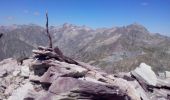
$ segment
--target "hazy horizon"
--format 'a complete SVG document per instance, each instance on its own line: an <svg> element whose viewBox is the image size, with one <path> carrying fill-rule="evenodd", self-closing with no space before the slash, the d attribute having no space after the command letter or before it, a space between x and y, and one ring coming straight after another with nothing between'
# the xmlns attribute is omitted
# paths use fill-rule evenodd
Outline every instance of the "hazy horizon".
<svg viewBox="0 0 170 100"><path fill-rule="evenodd" d="M6 0L1 0L0 12L0 25L7 25L18 24L20 25L25 24L29 24L33 23L34 24L44 26L45 24L45 14L46 10L48 11L49 15L49 24L52 26L58 26L63 24L66 23L74 24L80 26L84 25L93 28L93 29L106 27L107 28L113 27L116 26L125 26L136 22L144 26L152 33L160 33L164 35L170 36L170 24L169 20L170 16L170 11L167 10L170 9L169 3L170 5L170 0L115 0L83 0L50 0L52 1L44 0L12 0L14 1Z"/></svg>

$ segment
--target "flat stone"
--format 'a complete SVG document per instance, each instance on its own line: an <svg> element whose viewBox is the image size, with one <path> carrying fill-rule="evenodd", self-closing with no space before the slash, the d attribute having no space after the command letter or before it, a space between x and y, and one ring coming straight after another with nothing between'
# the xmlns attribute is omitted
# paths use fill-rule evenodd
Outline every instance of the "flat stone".
<svg viewBox="0 0 170 100"><path fill-rule="evenodd" d="M21 74L20 75L25 77L29 77L30 71L28 66L21 66Z"/></svg>
<svg viewBox="0 0 170 100"><path fill-rule="evenodd" d="M129 100L131 97L128 96L125 91L123 91L121 90L125 87L121 87L122 89L121 89L115 85L115 86L113 85L101 84L97 82L92 81L80 80L74 78L66 77L60 77L54 81L49 89L50 93L57 94L55 95L60 95L64 93L68 93L70 92L75 93L82 94L82 97L80 98L85 98L88 100L112 100L114 98L118 100L124 100L128 99ZM128 91L129 93L127 94L131 94L132 97L132 100L140 100L140 97L134 97L137 96L133 93L132 95L131 93L134 91ZM126 86L128 89L128 85L127 87L125 83L124 86ZM83 97L83 95L86 95L86 97ZM78 100L80 99L76 99L74 100ZM88 97L89 99L87 99Z"/></svg>
<svg viewBox="0 0 170 100"><path fill-rule="evenodd" d="M36 82L40 82L40 77L37 75L30 75L29 78L30 81Z"/></svg>
<svg viewBox="0 0 170 100"><path fill-rule="evenodd" d="M20 72L20 70L16 70L11 74L14 76L18 76Z"/></svg>
<svg viewBox="0 0 170 100"><path fill-rule="evenodd" d="M0 70L0 78L5 77L7 75L7 71L6 70L2 70L1 72Z"/></svg>
<svg viewBox="0 0 170 100"><path fill-rule="evenodd" d="M19 88L13 91L12 95L10 96L8 100L24 100L25 96L27 96L27 95L29 92L29 90L33 90L33 85L31 83L27 83L25 84Z"/></svg>
<svg viewBox="0 0 170 100"><path fill-rule="evenodd" d="M9 85L5 91L5 93L3 94L7 95L11 95L15 88L14 84L10 85Z"/></svg>
<svg viewBox="0 0 170 100"><path fill-rule="evenodd" d="M7 58L9 59L5 59L0 62L0 66L1 66L0 70L0 74L1 78L5 73L11 73L15 70L16 70L21 68L19 67L16 60L12 58Z"/></svg>
<svg viewBox="0 0 170 100"><path fill-rule="evenodd" d="M170 71L165 71L165 74L166 78L170 78Z"/></svg>
<svg viewBox="0 0 170 100"><path fill-rule="evenodd" d="M74 88L78 86L78 80L74 79L75 78L66 77L63 77L56 79L52 84L49 89L49 91L53 93L58 94L70 91Z"/></svg>
<svg viewBox="0 0 170 100"><path fill-rule="evenodd" d="M132 72L133 75L141 80L143 80L149 85L151 85L156 86L157 82L157 78L156 74L152 71L151 66L148 65L144 63L141 63L139 67L138 67L133 71Z"/></svg>
<svg viewBox="0 0 170 100"><path fill-rule="evenodd" d="M59 75L59 71L60 69L59 68L52 67L48 68L48 70L43 74L44 75L40 77L40 82L47 83L52 83ZM58 70L57 71L57 69L58 69Z"/></svg>

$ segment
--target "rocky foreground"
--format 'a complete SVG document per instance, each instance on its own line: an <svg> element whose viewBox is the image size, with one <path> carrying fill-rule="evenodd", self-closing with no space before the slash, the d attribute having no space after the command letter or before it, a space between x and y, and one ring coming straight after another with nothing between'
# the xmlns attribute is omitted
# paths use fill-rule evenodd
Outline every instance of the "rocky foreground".
<svg viewBox="0 0 170 100"><path fill-rule="evenodd" d="M33 50L34 55L28 59L24 60L16 60L12 58L6 59L0 62L0 99L3 100L63 100L170 100L170 79L166 78L167 79L162 79L158 78L154 72L152 71L151 67L143 63L133 71L126 73L112 74L108 74L101 70L85 63L77 61L63 55L61 51L57 48L53 49L42 47L38 47L38 50Z"/></svg>

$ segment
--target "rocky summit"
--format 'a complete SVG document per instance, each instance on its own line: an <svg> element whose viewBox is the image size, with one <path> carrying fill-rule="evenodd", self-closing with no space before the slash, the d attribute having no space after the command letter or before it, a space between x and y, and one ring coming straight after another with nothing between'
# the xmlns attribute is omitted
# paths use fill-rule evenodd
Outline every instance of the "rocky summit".
<svg viewBox="0 0 170 100"><path fill-rule="evenodd" d="M33 55L27 59L18 60L11 58L5 59L0 62L0 99L3 100L170 100L170 78L166 77L158 77L154 72L150 66L142 62L139 67L132 71L127 73L121 72L117 74L109 74L100 69L90 65L89 64L74 60L66 56L57 48L53 49L45 47L40 46L37 50L33 50Z"/></svg>

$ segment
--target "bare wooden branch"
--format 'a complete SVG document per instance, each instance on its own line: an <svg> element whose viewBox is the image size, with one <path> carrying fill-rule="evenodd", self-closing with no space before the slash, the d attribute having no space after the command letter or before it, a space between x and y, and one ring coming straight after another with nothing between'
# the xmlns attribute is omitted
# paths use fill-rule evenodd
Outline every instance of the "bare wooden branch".
<svg viewBox="0 0 170 100"><path fill-rule="evenodd" d="M52 48L52 40L51 36L49 32L48 25L48 12L46 12L46 29L47 35L49 39L49 48Z"/></svg>
<svg viewBox="0 0 170 100"><path fill-rule="evenodd" d="M3 35L3 33L0 33L0 39Z"/></svg>

